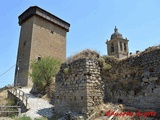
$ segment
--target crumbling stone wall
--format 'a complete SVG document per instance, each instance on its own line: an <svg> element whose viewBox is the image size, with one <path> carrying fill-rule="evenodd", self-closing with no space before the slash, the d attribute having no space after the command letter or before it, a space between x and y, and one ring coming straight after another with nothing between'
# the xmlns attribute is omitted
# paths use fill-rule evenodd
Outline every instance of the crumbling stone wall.
<svg viewBox="0 0 160 120"><path fill-rule="evenodd" d="M110 70L106 71L102 71L102 78L105 83L105 102L123 103L124 105L135 107L141 110L145 110L146 111L151 110L155 110L160 116L160 99L159 101L160 93L160 47L158 46L156 47L150 48L143 52L135 56L130 56L129 58L117 61L106 59L106 63L111 64L112 68Z"/></svg>
<svg viewBox="0 0 160 120"><path fill-rule="evenodd" d="M63 115L70 112L74 112L78 114L80 114L87 118L89 116L90 116L103 101L103 86L102 88L103 83L101 79L100 72L100 68L97 59L91 58L81 58L79 59L74 61L68 64L66 63L62 64L61 68L59 72L56 77L55 84L55 111L58 113Z"/></svg>
<svg viewBox="0 0 160 120"><path fill-rule="evenodd" d="M114 103L121 103L127 106L134 107L138 110L145 111L150 111L152 110L157 112L157 115L160 115L160 99L159 101L160 93L160 47L159 46L153 47L145 50L145 51L134 56L131 56L125 59L118 60L111 57L104 57L105 61L99 58L80 58L72 62L66 63L62 65L60 70L56 77L55 84L55 111L60 114L70 113L68 112L80 114L87 118L89 116L97 110L98 111L100 104L104 102L105 103L111 102Z"/></svg>

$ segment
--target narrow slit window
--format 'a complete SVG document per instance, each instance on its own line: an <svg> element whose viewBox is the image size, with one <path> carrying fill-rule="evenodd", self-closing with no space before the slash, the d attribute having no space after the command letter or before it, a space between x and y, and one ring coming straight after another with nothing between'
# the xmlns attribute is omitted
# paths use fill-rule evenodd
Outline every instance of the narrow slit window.
<svg viewBox="0 0 160 120"><path fill-rule="evenodd" d="M84 99L82 95L81 98L82 101Z"/></svg>
<svg viewBox="0 0 160 120"><path fill-rule="evenodd" d="M23 46L26 46L26 41L24 41Z"/></svg>

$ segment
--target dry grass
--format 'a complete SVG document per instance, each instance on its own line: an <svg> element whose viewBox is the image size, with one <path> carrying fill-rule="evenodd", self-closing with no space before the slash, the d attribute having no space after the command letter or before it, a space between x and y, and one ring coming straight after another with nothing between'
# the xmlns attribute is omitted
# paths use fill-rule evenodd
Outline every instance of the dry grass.
<svg viewBox="0 0 160 120"><path fill-rule="evenodd" d="M99 57L100 56L98 52L93 50L87 49L85 50L84 50L72 56L71 56L67 59L67 63L70 63L80 58L93 58L98 59Z"/></svg>
<svg viewBox="0 0 160 120"><path fill-rule="evenodd" d="M0 105L6 105L8 103L7 98L7 90L3 90L1 91L0 92Z"/></svg>

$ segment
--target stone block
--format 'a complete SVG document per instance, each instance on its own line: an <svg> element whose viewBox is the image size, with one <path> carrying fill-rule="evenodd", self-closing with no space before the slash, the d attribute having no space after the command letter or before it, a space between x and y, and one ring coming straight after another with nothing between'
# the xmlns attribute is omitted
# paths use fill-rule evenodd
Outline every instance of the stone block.
<svg viewBox="0 0 160 120"><path fill-rule="evenodd" d="M144 82L148 82L150 80L147 78L143 78L142 81Z"/></svg>
<svg viewBox="0 0 160 120"><path fill-rule="evenodd" d="M151 77L150 76L149 81L154 81L158 80L158 77Z"/></svg>
<svg viewBox="0 0 160 120"><path fill-rule="evenodd" d="M148 77L149 75L150 77L150 72L149 71L145 71L143 74L143 75Z"/></svg>

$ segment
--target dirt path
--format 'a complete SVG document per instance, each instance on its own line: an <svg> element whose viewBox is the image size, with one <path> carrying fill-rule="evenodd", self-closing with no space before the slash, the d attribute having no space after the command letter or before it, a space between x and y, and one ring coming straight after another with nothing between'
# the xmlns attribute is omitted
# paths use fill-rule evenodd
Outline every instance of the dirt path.
<svg viewBox="0 0 160 120"><path fill-rule="evenodd" d="M32 88L23 88L21 89L28 97L28 104L29 110L25 113L23 113L23 114L32 118L32 119L42 117L51 117L53 114L53 105L49 103L49 101L36 97L29 93L31 89Z"/></svg>

